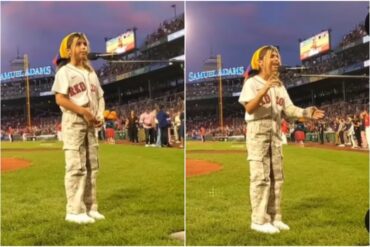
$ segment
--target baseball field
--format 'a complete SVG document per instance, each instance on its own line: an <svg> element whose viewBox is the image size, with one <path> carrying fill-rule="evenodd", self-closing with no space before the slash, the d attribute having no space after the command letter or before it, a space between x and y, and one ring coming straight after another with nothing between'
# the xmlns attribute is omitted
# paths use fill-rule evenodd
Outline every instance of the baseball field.
<svg viewBox="0 0 370 247"><path fill-rule="evenodd" d="M28 167L16 170L1 171L1 245L8 245L124 245L184 245L181 241L169 238L170 233L184 230L184 181L183 150L174 148L168 149L147 148L140 146L119 144L115 145L101 144L99 152L100 156L100 169L97 181L97 193L100 211L106 216L106 220L87 225L68 224L65 220L64 161L64 155L59 142L29 142L3 143L1 149L2 158L15 158L25 160L30 162Z"/></svg>
<svg viewBox="0 0 370 247"><path fill-rule="evenodd" d="M214 142L188 142L186 159L200 161L205 160L219 165L221 169L208 174L188 176L186 184L186 217L187 245L267 245L322 245L369 245L369 235L365 227L364 218L369 206L369 161L367 152L354 152L313 147L301 147L293 145L284 146L284 156L285 182L283 188L283 198L282 202L283 220L290 225L291 230L274 235L265 235L250 230L249 170L244 143Z"/></svg>

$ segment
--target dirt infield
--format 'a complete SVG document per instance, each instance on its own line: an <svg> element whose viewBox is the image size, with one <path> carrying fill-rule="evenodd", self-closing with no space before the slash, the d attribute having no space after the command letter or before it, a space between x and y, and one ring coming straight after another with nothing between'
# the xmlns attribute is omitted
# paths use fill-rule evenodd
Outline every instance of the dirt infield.
<svg viewBox="0 0 370 247"><path fill-rule="evenodd" d="M25 168L29 166L30 166L30 162L26 160L22 159L14 158L1 158L1 172L5 172L12 171Z"/></svg>
<svg viewBox="0 0 370 247"><path fill-rule="evenodd" d="M222 167L218 164L207 161L201 160L186 159L186 176L189 177L194 176L205 175L222 169Z"/></svg>

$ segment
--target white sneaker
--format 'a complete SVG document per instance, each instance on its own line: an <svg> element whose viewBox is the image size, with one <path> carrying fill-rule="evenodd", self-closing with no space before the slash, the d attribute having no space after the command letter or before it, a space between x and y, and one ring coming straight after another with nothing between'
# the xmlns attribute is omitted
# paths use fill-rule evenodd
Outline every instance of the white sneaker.
<svg viewBox="0 0 370 247"><path fill-rule="evenodd" d="M259 232L269 234L275 234L280 232L278 228L275 227L269 223L261 224L263 225L259 224L252 223L251 225L251 229L256 231Z"/></svg>
<svg viewBox="0 0 370 247"><path fill-rule="evenodd" d="M95 220L87 215L88 214L84 213L82 214L67 214L65 219L66 221L75 223L80 224L84 224L95 223Z"/></svg>
<svg viewBox="0 0 370 247"><path fill-rule="evenodd" d="M89 216L94 219L97 220L101 220L105 219L105 216L101 214L97 211L90 211L89 213L88 211L88 216Z"/></svg>
<svg viewBox="0 0 370 247"><path fill-rule="evenodd" d="M146 144L145 147L149 147L149 144Z"/></svg>
<svg viewBox="0 0 370 247"><path fill-rule="evenodd" d="M275 221L272 223L273 225L274 226L280 230L290 230L290 227L286 224L281 221Z"/></svg>
<svg viewBox="0 0 370 247"><path fill-rule="evenodd" d="M153 147L156 147L156 144L152 144L149 146Z"/></svg>

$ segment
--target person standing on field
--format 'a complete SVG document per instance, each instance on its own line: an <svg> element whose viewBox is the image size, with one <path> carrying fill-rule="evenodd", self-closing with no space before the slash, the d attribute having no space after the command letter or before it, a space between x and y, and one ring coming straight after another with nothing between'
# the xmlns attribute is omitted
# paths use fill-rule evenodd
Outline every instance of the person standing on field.
<svg viewBox="0 0 370 247"><path fill-rule="evenodd" d="M104 112L105 104L103 96L103 91L97 76L87 58L89 50L89 43L85 34L79 33L71 33L62 40L57 61L58 70L56 74L52 89L55 94L56 103L59 105L62 112L63 147L65 155L66 168L65 181L65 187L67 200L66 211L66 221L72 222L80 224L93 223L97 220L101 220L105 218L102 214L98 212L98 207L96 195L96 179L99 167L98 152L98 142L95 132L95 128L100 128L104 122Z"/></svg>
<svg viewBox="0 0 370 247"><path fill-rule="evenodd" d="M304 109L294 106L283 84L279 78L279 68L281 65L281 60L279 52L277 48L273 46L263 46L256 51L253 56L251 62L252 69L249 74L249 78L245 81L238 101L245 107L245 120L247 123L247 142L248 158L250 169L250 195L252 210L251 221L251 229L263 233L272 234L280 232L280 230L290 230L289 226L283 222L281 208L282 185L284 180L283 170L283 166L281 126L282 112L287 117L319 119L324 116L324 112L314 107L309 107Z"/></svg>

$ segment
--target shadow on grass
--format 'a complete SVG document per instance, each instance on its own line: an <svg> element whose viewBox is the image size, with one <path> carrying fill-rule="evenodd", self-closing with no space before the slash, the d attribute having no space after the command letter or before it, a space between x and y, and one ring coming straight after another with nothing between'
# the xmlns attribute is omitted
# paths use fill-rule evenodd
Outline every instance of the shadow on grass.
<svg viewBox="0 0 370 247"><path fill-rule="evenodd" d="M120 202L127 201L136 197L140 197L141 190L140 189L126 188L121 188L112 193L107 197L103 199L106 200L110 202Z"/></svg>
<svg viewBox="0 0 370 247"><path fill-rule="evenodd" d="M335 205L336 202L333 199L321 197L308 197L306 198L302 198L299 202L294 204L291 208L294 210L298 210L302 211L302 209L306 209L307 208L309 209L322 208L326 207L328 205Z"/></svg>

